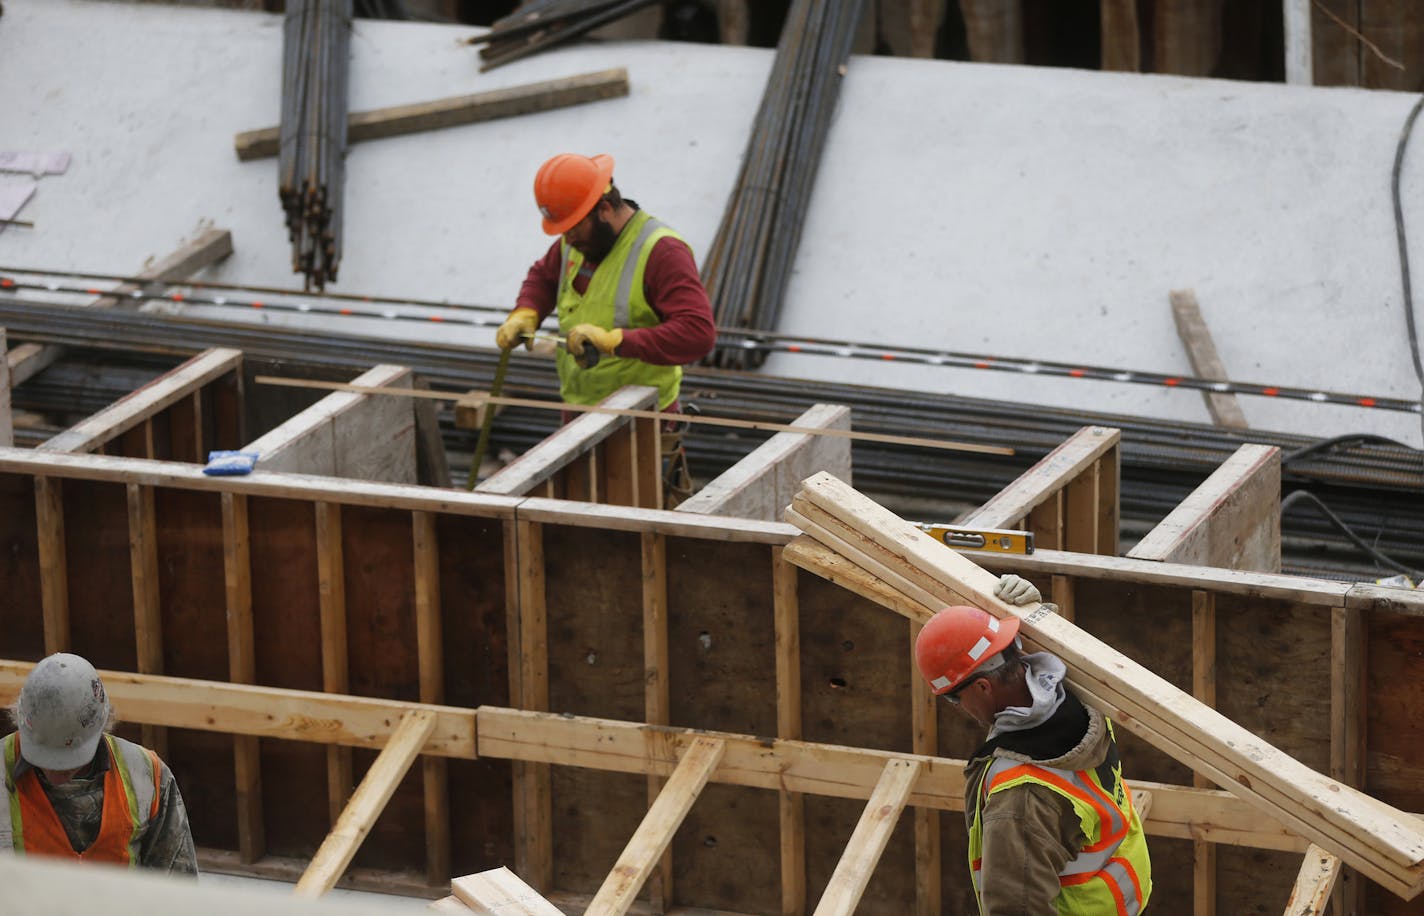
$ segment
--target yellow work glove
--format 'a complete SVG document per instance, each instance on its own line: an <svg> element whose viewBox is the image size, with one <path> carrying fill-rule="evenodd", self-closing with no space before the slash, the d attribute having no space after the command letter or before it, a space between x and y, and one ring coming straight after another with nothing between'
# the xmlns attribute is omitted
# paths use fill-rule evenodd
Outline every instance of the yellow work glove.
<svg viewBox="0 0 1424 916"><path fill-rule="evenodd" d="M496 343L502 349L509 350L523 342L528 347L532 345L532 338L528 338L523 335L534 333L539 323L538 313L533 309L521 307L513 310L496 332Z"/></svg>
<svg viewBox="0 0 1424 916"><path fill-rule="evenodd" d="M585 354L586 346L591 345L602 355L616 355L616 351L623 341L623 332L621 328L607 329L591 324L581 324L574 327L568 334L567 345L569 351L580 365L586 367L596 362Z"/></svg>

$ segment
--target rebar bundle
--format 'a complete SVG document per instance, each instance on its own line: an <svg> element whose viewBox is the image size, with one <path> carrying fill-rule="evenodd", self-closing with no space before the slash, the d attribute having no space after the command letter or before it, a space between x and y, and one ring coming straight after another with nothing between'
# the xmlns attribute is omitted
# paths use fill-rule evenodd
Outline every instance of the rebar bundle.
<svg viewBox="0 0 1424 916"><path fill-rule="evenodd" d="M322 289L335 280L342 250L344 175L349 101L349 53L353 0L288 0L284 29L283 81L279 160L279 192L293 249L293 271L305 274L306 289Z"/></svg>
<svg viewBox="0 0 1424 916"><path fill-rule="evenodd" d="M737 181L702 271L719 326L766 330L775 328L799 242L806 212L845 68L864 11L864 0L796 0L789 11L761 105L755 120ZM757 367L764 359L764 353L720 347L710 358L714 364L729 368Z"/></svg>
<svg viewBox="0 0 1424 916"><path fill-rule="evenodd" d="M471 40L472 44L486 43L481 51L482 72L570 40L663 0L528 0L511 13L493 24L489 33Z"/></svg>

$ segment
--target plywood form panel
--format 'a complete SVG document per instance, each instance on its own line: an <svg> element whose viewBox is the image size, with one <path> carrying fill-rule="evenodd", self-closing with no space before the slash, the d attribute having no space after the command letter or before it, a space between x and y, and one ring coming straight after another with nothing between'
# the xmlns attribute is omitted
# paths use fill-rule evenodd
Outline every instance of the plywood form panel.
<svg viewBox="0 0 1424 916"><path fill-rule="evenodd" d="M412 519L409 511L352 506L342 506L342 548L344 565L350 692L355 695L414 701L420 700L416 630ZM424 794L418 768L404 777L351 863L355 867L392 868L420 871L424 869ZM358 782L376 755L358 752L354 758L354 773Z"/></svg>
<svg viewBox="0 0 1424 916"><path fill-rule="evenodd" d="M805 799L808 902L812 904L820 899L865 809L865 802L807 795ZM912 871L915 855L913 818L901 816L855 912L860 916L902 916L916 911L916 884ZM960 912L946 905L945 912Z"/></svg>
<svg viewBox="0 0 1424 916"><path fill-rule="evenodd" d="M222 509L220 494L153 488L163 658L162 673L177 677L224 681L229 679ZM202 835L201 845L228 848L237 847L236 811L232 803L235 781L232 737L215 733L169 728L166 761L178 778L196 835Z"/></svg>
<svg viewBox="0 0 1424 916"><path fill-rule="evenodd" d="M256 635L256 684L316 691L323 690L314 504L295 500L248 497L253 629ZM269 777L263 780L263 819L268 852L274 855L307 858L316 852L329 827L326 792L326 751L323 747L280 741L264 741L261 745L261 771Z"/></svg>
<svg viewBox="0 0 1424 916"><path fill-rule="evenodd" d="M765 545L669 537L666 543L671 724L770 736L776 733L774 592L770 549Z"/></svg>
<svg viewBox="0 0 1424 916"><path fill-rule="evenodd" d="M509 689L505 606L504 527L498 520L440 515L435 522L438 542L443 635L445 703L456 706L509 705ZM513 861L511 793L511 767L507 761L482 759L473 761L448 760L451 819L451 859L453 874L469 874Z"/></svg>
<svg viewBox="0 0 1424 916"><path fill-rule="evenodd" d="M62 482L71 642L71 650L89 660L95 667L132 671L137 670L127 496L126 486L69 479Z"/></svg>
<svg viewBox="0 0 1424 916"><path fill-rule="evenodd" d="M642 721L645 699L643 679L641 538L638 534L554 525L544 525L550 711ZM646 777L555 767L552 776L554 886L562 890L596 893L648 808Z"/></svg>
<svg viewBox="0 0 1424 916"><path fill-rule="evenodd" d="M673 840L675 904L747 913L777 913L780 906L780 863L777 856L779 823L777 793L753 788L708 784L686 817Z"/></svg>
<svg viewBox="0 0 1424 916"><path fill-rule="evenodd" d="M0 541L5 547L0 553L0 582L4 583L5 600L0 602L0 654L7 658L37 661L45 655L36 510L36 491L34 479L27 475L0 474Z"/></svg>

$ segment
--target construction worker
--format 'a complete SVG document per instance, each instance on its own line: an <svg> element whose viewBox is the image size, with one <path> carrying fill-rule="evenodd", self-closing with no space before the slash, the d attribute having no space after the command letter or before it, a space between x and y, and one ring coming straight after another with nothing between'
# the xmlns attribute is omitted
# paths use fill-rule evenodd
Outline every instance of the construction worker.
<svg viewBox="0 0 1424 916"><path fill-rule="evenodd" d="M917 666L934 691L989 730L986 742L972 754L965 768L965 806L970 870L982 916L1067 914L1131 916L1141 912L1151 892L1150 862L1144 831L1123 776L1111 721L1079 700L1065 685L1066 665L1052 653L1022 653L1018 618L997 619L977 607L953 606L940 611L922 628L915 647ZM996 586L996 597L1017 606L1040 603L1038 588L1018 576L1005 575Z"/></svg>
<svg viewBox="0 0 1424 916"><path fill-rule="evenodd" d="M195 848L185 808L173 774L152 751L108 733L114 722L114 713L97 672L89 662L75 654L59 653L45 658L31 671L11 712L17 730L0 741L10 816L0 818L0 848L22 853L148 868L179 874L197 874Z"/></svg>

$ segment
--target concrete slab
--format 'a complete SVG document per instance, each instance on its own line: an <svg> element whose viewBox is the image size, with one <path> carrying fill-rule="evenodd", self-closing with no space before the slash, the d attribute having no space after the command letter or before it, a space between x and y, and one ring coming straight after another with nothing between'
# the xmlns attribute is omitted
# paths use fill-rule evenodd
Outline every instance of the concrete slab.
<svg viewBox="0 0 1424 916"><path fill-rule="evenodd" d="M1405 331L1389 186L1395 143L1414 96L1392 93L856 56L849 68L780 325L787 332L1158 371L1191 371L1172 322L1168 291L1193 286L1227 371L1238 380L1418 397ZM772 59L769 50L651 42L584 43L480 75L470 27L362 21L353 36L352 107L364 109L458 95L620 66L630 70L630 97L531 116L355 145L348 158L346 248L337 291L507 305L544 245L529 191L535 169L553 151L612 152L623 190L682 231L699 253L708 250L733 182ZM75 160L66 175L45 177L24 212L37 229L0 235L0 264L130 273L211 223L233 230L236 252L209 276L249 284L295 286L272 160L240 164L232 151L233 134L278 122L282 18L271 14L68 0L9 0L0 26L1 150L68 150ZM778 353L764 367L771 373L1205 422L1208 414L1197 392ZM1240 403L1256 427L1315 435L1370 431L1421 444L1418 416L1246 397ZM374 334L489 346L489 331L367 320L356 325ZM1424 211L1424 138L1415 137L1405 164L1405 214ZM1411 226L1415 274L1424 271L1424 226ZM263 313L263 321L331 321Z"/></svg>

